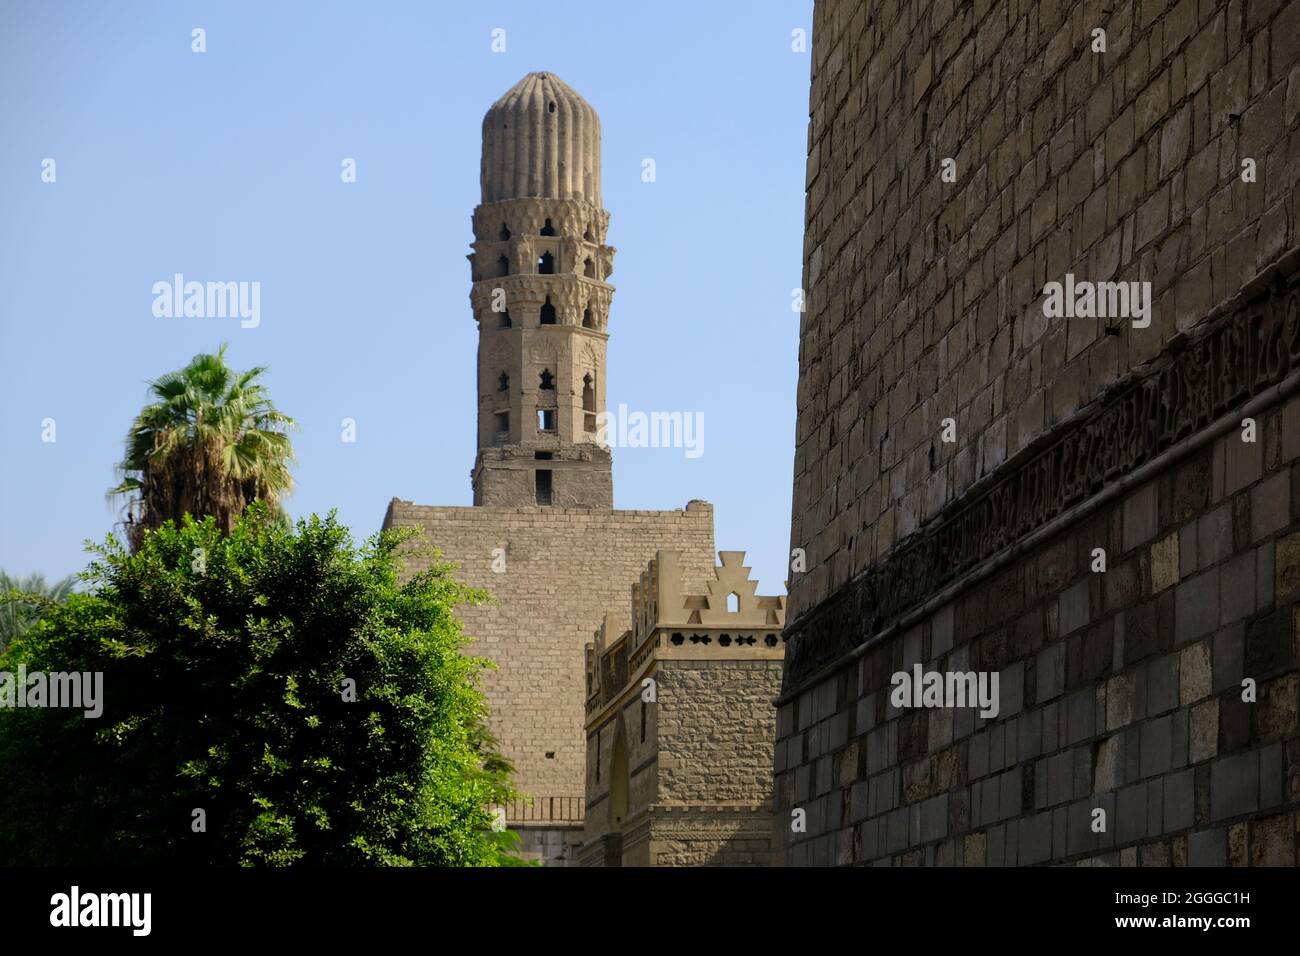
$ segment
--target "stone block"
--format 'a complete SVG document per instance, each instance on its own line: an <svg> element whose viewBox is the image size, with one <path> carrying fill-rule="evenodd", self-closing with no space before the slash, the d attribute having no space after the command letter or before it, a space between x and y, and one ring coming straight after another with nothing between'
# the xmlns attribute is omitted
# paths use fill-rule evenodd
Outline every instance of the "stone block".
<svg viewBox="0 0 1300 956"><path fill-rule="evenodd" d="M1217 699L1209 699L1191 708L1190 725L1190 762L1197 763L1215 756L1218 751L1218 728L1219 706Z"/></svg>
<svg viewBox="0 0 1300 956"><path fill-rule="evenodd" d="M1152 593L1156 593L1179 582L1180 546L1178 532L1174 532L1151 546L1150 560Z"/></svg>
<svg viewBox="0 0 1300 956"><path fill-rule="evenodd" d="M1271 476L1251 489L1251 540L1255 543L1287 526L1290 514L1290 475L1284 471Z"/></svg>
<svg viewBox="0 0 1300 956"><path fill-rule="evenodd" d="M1216 822L1257 811L1259 805L1259 754L1256 750L1237 755L1221 757L1211 765L1211 817Z"/></svg>
<svg viewBox="0 0 1300 956"><path fill-rule="evenodd" d="M1179 705L1185 706L1200 700L1212 693L1212 641L1206 640L1182 649L1179 660Z"/></svg>
<svg viewBox="0 0 1300 956"><path fill-rule="evenodd" d="M1188 829L1194 825L1194 776L1191 770L1168 774L1163 779L1164 786L1163 813L1163 831L1167 833Z"/></svg>
<svg viewBox="0 0 1300 956"><path fill-rule="evenodd" d="M1173 741L1173 719L1169 715L1148 720L1140 726L1141 740L1140 776L1145 778L1167 772L1172 767Z"/></svg>
<svg viewBox="0 0 1300 956"><path fill-rule="evenodd" d="M1219 570L1215 568L1180 584L1175 591L1175 639L1178 644L1184 644L1211 632L1219 624Z"/></svg>
<svg viewBox="0 0 1300 956"><path fill-rule="evenodd" d="M1212 829L1192 833L1189 838L1189 865L1196 867L1222 867L1227 865L1227 855L1225 833L1224 829Z"/></svg>

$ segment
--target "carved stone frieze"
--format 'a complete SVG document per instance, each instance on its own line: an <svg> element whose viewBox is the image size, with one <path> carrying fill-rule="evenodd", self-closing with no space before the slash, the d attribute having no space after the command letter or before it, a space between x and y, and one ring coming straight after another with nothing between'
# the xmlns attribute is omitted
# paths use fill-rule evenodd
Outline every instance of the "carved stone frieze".
<svg viewBox="0 0 1300 956"><path fill-rule="evenodd" d="M1285 290L1273 289L1205 323L1190 336L1175 341L1138 376L1104 394L1097 405L1006 464L990 484L963 497L865 571L788 626L784 686L787 693L819 669L860 645L911 609L1070 508L1082 502L1300 368L1300 284L1293 280Z"/></svg>

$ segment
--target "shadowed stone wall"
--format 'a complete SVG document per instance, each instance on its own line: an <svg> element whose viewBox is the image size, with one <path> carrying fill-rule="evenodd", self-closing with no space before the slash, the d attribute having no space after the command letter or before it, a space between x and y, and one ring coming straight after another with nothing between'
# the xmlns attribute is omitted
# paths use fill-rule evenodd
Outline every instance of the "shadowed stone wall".
<svg viewBox="0 0 1300 956"><path fill-rule="evenodd" d="M807 572L791 574L785 683L778 716L776 817L790 863L1025 864L1054 862L1294 864L1300 783L1297 660L1300 655L1300 407L1295 396L1300 365L1296 186L1300 173L1300 3L1118 2L817 3L814 30L805 269L792 544L807 551ZM987 721L965 707L900 709L889 705L892 675L919 662L928 670L999 673L1001 712ZM1150 326L1122 317L1047 318L1043 288L1069 274L1080 280L1150 282ZM806 811L806 830L790 831L794 809ZM1242 700L1244 679L1255 681L1255 700Z"/></svg>

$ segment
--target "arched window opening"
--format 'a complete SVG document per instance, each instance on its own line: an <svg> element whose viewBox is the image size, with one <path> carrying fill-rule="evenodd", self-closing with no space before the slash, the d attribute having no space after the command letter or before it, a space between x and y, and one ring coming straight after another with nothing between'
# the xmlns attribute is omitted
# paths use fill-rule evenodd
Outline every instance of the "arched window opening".
<svg viewBox="0 0 1300 956"><path fill-rule="evenodd" d="M595 324L593 312L590 306L587 306L584 310L582 324L584 328L595 328Z"/></svg>
<svg viewBox="0 0 1300 956"><path fill-rule="evenodd" d="M596 278L594 262L589 256L584 263L584 273L585 277L592 278Z"/></svg>
<svg viewBox="0 0 1300 956"><path fill-rule="evenodd" d="M593 242L594 240L590 224L587 224L583 235L584 240L589 242Z"/></svg>
<svg viewBox="0 0 1300 956"><path fill-rule="evenodd" d="M503 223L498 236L498 241L508 241L511 237L510 229Z"/></svg>
<svg viewBox="0 0 1300 956"><path fill-rule="evenodd" d="M512 327L512 322L508 311L499 313L498 324L498 329L508 329Z"/></svg>
<svg viewBox="0 0 1300 956"><path fill-rule="evenodd" d="M540 256L537 261L537 274L544 275L550 275L555 273L554 258L551 253L547 252Z"/></svg>
<svg viewBox="0 0 1300 956"><path fill-rule="evenodd" d="M557 317L555 308L552 304L548 295L541 309L539 319L539 324L544 325L553 325L557 324Z"/></svg>
<svg viewBox="0 0 1300 956"><path fill-rule="evenodd" d="M509 377L507 373L502 372L499 378L498 391L505 392L509 390Z"/></svg>
<svg viewBox="0 0 1300 956"><path fill-rule="evenodd" d="M731 592L727 597L727 609L729 613L738 613L739 609L739 595L735 592Z"/></svg>
<svg viewBox="0 0 1300 956"><path fill-rule="evenodd" d="M497 273L498 277L509 276L509 260L504 254L497 259Z"/></svg>
<svg viewBox="0 0 1300 956"><path fill-rule="evenodd" d="M546 237L552 237L556 235L551 219L547 218L544 223L543 227L540 231L540 235Z"/></svg>
<svg viewBox="0 0 1300 956"><path fill-rule="evenodd" d="M544 369L540 374L540 389L545 390L555 390L553 374L548 369Z"/></svg>
<svg viewBox="0 0 1300 956"><path fill-rule="evenodd" d="M597 428L596 401L595 376L593 372L588 372L584 377L582 398L584 414L584 427L587 432L595 432Z"/></svg>

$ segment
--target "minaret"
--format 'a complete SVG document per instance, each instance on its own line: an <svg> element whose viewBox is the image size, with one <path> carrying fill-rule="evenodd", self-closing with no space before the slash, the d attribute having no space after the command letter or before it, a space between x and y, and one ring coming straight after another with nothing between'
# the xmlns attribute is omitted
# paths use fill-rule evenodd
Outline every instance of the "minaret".
<svg viewBox="0 0 1300 956"><path fill-rule="evenodd" d="M607 282L615 250L605 243L609 214L600 207L600 122L594 110L556 75L543 72L527 74L488 110L482 126L481 203L474 212L471 304L479 329L478 370L478 450L472 476L474 505L612 508L611 452L597 442L597 415L605 409L607 324L613 289Z"/></svg>

